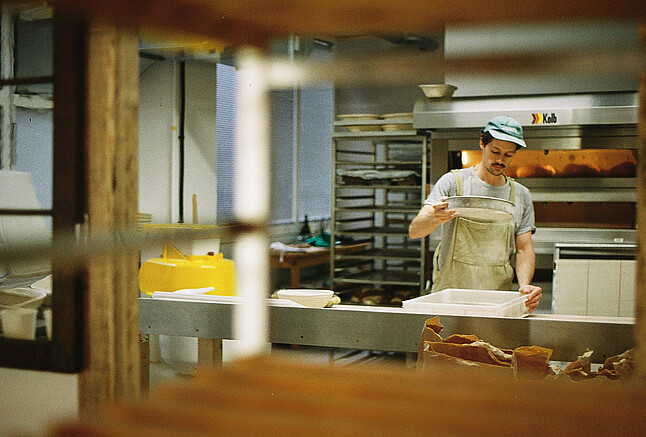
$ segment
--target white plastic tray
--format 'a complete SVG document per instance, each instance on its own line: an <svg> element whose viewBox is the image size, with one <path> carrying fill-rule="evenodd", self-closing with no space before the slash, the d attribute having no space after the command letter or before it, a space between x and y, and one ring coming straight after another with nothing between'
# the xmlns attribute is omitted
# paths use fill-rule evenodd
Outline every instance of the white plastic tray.
<svg viewBox="0 0 646 437"><path fill-rule="evenodd" d="M527 296L511 291L476 290L470 289L446 289L441 291L403 301L402 305L404 309L440 315L461 315L507 317L526 317L529 313L525 305Z"/></svg>

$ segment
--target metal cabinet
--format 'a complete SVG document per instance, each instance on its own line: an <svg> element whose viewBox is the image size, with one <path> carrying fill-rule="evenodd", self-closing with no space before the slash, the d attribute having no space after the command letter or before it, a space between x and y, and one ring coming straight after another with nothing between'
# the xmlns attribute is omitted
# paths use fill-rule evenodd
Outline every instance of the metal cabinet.
<svg viewBox="0 0 646 437"><path fill-rule="evenodd" d="M428 190L428 136L413 130L405 130L373 131L340 131L347 122L335 122L336 131L333 135L333 169L331 237L333 242L365 244L365 250L343 254L332 245L330 262L332 287L345 299L354 292L367 288L393 293L404 291L403 295L416 296L425 288L428 277L426 243L424 239L416 240L408 238L408 225L419 210Z"/></svg>

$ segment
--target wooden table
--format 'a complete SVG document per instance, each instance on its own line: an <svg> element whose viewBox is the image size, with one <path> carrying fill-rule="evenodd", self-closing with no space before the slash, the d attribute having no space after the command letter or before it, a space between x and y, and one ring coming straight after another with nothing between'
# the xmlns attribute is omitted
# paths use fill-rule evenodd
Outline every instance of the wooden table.
<svg viewBox="0 0 646 437"><path fill-rule="evenodd" d="M330 248L322 247L317 247L307 251L299 252L282 252L279 250L271 250L270 260L272 268L282 268L290 270L290 288L300 288L300 268L323 264L330 261ZM362 243L358 244L338 245L334 248L336 253L347 253L361 251L367 248L367 243Z"/></svg>

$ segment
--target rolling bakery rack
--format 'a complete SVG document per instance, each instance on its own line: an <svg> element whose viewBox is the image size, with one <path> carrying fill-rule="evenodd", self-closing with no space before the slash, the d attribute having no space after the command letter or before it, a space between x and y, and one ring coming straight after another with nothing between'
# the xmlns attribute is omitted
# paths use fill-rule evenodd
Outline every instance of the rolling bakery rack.
<svg viewBox="0 0 646 437"><path fill-rule="evenodd" d="M333 241L360 243L366 244L367 250L343 254L332 245L330 253L331 286L346 299L348 295L370 289L382 291L385 297L369 303L387 304L398 295L406 298L420 294L426 284L426 241L408 238L408 225L418 211L427 192L429 154L428 137L412 128L412 117L408 114L396 114L391 118L352 118L336 121L332 140L333 160L331 234Z"/></svg>

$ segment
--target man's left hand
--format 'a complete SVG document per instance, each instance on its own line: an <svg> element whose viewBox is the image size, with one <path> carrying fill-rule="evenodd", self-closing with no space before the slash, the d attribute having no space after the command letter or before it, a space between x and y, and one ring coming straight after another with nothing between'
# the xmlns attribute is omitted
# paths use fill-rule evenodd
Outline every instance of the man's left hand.
<svg viewBox="0 0 646 437"><path fill-rule="evenodd" d="M529 295L525 304L527 308L528 308L530 312L534 311L537 307L542 297L542 288L537 286L529 285L524 285L519 288L519 293Z"/></svg>

